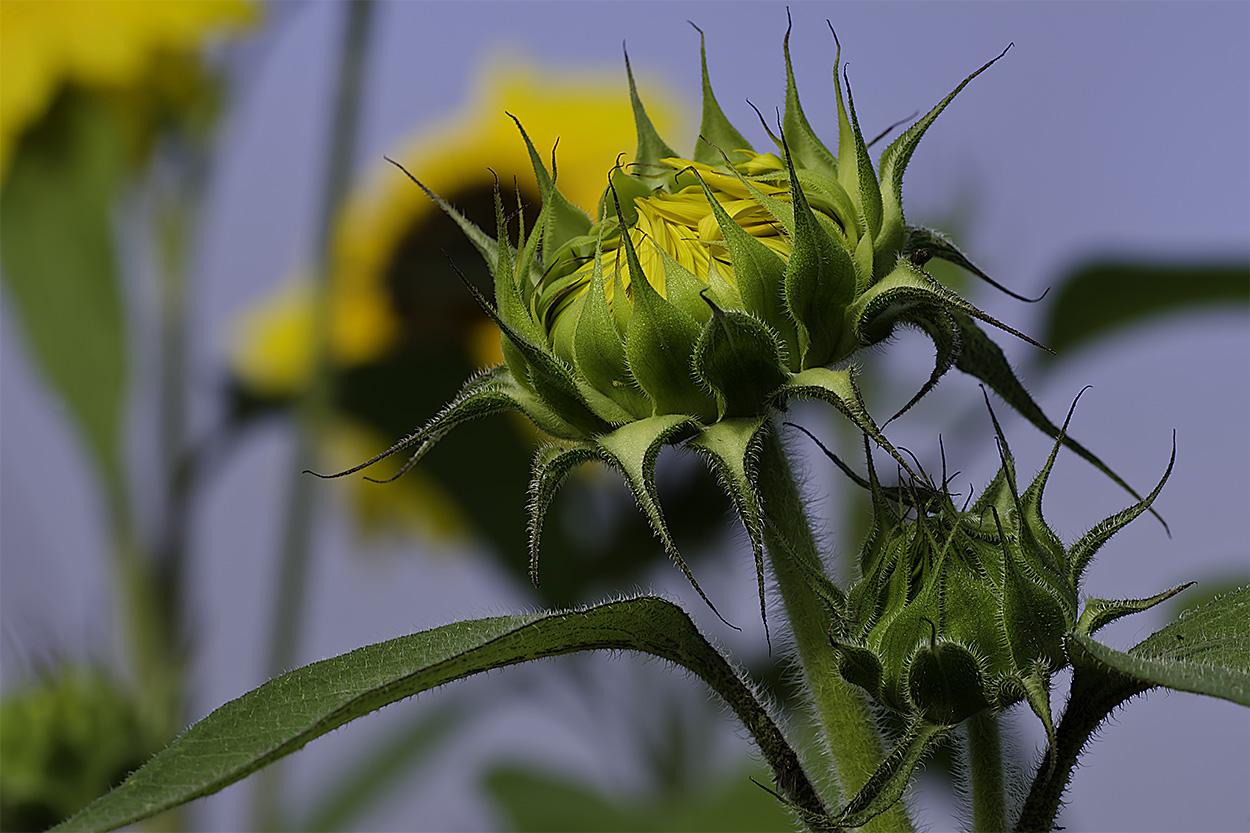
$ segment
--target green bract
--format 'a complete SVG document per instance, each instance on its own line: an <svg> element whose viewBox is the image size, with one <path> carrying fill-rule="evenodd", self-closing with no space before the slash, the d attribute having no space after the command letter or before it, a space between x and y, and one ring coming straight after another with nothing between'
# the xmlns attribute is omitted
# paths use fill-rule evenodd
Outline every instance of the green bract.
<svg viewBox="0 0 1250 833"><path fill-rule="evenodd" d="M945 484L915 483L909 488L883 489L868 457L869 479L860 483L872 492L874 525L860 555L862 578L851 590L835 636L843 677L867 690L882 705L931 724L954 725L983 710L998 711L1026 699L1054 741L1049 702L1050 675L1068 664L1063 640L1073 632L1087 636L1115 619L1156 605L1188 585L1142 600L1086 600L1083 610L1078 610L1081 577L1099 548L1116 532L1149 508L1171 473L1171 461L1159 484L1146 498L1100 523L1067 548L1042 518L1043 493L1061 443L1056 443L1046 464L1023 493L1018 490L1013 459L995 419L1002 467L978 500L963 510L957 509Z"/></svg>
<svg viewBox="0 0 1250 833"><path fill-rule="evenodd" d="M944 236L906 225L901 198L902 174L921 136L960 90L995 61L985 64L885 149L874 167L858 123L853 98L834 75L839 128L836 156L813 132L801 108L785 35L787 90L776 153L757 153L729 122L713 96L703 55L703 125L692 157L683 159L658 136L642 106L626 61L637 129L636 160L612 171L595 222L566 199L522 128L544 204L534 228L511 231L508 213L496 188L496 236L489 236L435 194L427 192L460 226L486 259L494 277L494 299L478 299L501 330L505 363L473 378L439 416L384 454L413 448L408 468L449 430L470 419L516 408L556 441L537 453L532 484L531 565L535 565L544 512L565 475L580 463L596 459L620 470L667 551L694 583L669 534L657 498L653 468L663 446L685 443L708 461L728 490L753 542L763 605L761 515L752 463L760 433L772 415L794 400L823 400L838 409L907 468L864 407L850 362L861 348L881 342L900 324L920 328L934 340L937 358L933 374L904 411L954 365L978 376L1044 430L1058 434L1021 387L998 349L972 320L977 318L1017 335L934 280L922 267L932 256L950 260L984 277Z"/></svg>

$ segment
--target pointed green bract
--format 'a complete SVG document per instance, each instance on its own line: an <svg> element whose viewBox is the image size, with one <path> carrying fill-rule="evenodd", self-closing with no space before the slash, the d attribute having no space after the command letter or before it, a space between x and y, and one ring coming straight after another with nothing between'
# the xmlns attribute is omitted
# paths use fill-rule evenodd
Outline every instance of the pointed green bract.
<svg viewBox="0 0 1250 833"><path fill-rule="evenodd" d="M749 537L755 561L761 616L767 630L763 552L763 518L757 491L757 477L755 463L768 421L767 416L724 419L705 429L688 444L690 448L705 457L730 496Z"/></svg>
<svg viewBox="0 0 1250 833"><path fill-rule="evenodd" d="M966 78L928 113L890 144L883 153L880 162L880 180L883 203L883 222L877 250L882 253L901 250L906 242L906 231L902 203L902 180L905 169L921 138L937 117L964 87L1006 54L1006 48L1000 55L985 64Z"/></svg>
<svg viewBox="0 0 1250 833"><path fill-rule="evenodd" d="M571 471L583 463L602 458L598 448L588 443L582 443L571 447L552 445L542 446L535 455L530 492L530 577L535 586L539 586L539 545L543 522L552 500L565 479Z"/></svg>
<svg viewBox="0 0 1250 833"><path fill-rule="evenodd" d="M644 182L654 185L661 183L667 176L667 170L660 165L660 159L680 156L666 144L655 129L638 94L627 51L625 51L625 64L637 135L637 145L632 174Z"/></svg>
<svg viewBox="0 0 1250 833"><path fill-rule="evenodd" d="M723 152L733 162L744 161L749 155L750 144L727 119L713 93L708 71L705 38L702 30L695 26L700 36L700 47L702 78L702 115L698 140L693 155L694 161L714 165L721 161Z"/></svg>
<svg viewBox="0 0 1250 833"><path fill-rule="evenodd" d="M757 319L747 313L722 310L714 306L712 318L704 328L694 351L694 368L699 378L710 387L717 400L719 419L757 415L768 398L789 376L782 361L780 348L774 335Z"/></svg>
<svg viewBox="0 0 1250 833"><path fill-rule="evenodd" d="M1106 521L1067 550L1041 518L1041 494L1061 443L1057 441L1044 467L1023 495L1017 490L1015 464L993 410L989 411L1002 462L998 473L970 508L959 510L945 484L912 475L909 497L907 484L890 496L879 484L868 454L869 479L853 478L872 492L874 524L860 556L861 579L849 592L845 629L837 644L846 680L861 686L882 705L931 724L950 725L984 711L998 712L1023 699L1040 718L1052 743L1056 735L1049 704L1050 677L1069 662L1065 640L1120 616L1147 608L1176 593L1177 589L1141 602L1091 602L1079 613L1079 578L1090 551L1146 508L1145 501Z"/></svg>

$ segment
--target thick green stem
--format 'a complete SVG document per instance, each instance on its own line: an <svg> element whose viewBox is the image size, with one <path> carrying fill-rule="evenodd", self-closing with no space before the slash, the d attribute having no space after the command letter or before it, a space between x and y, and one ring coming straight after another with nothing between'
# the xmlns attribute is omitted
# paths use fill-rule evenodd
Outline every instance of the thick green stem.
<svg viewBox="0 0 1250 833"><path fill-rule="evenodd" d="M987 711L983 711L968 719L966 726L969 775L972 801L973 829L976 833L998 833L1007 829L1002 756L999 726L1000 717Z"/></svg>
<svg viewBox="0 0 1250 833"><path fill-rule="evenodd" d="M800 491L777 433L773 429L762 444L759 462L759 486L765 517L765 540L817 717L842 793L826 795L831 806L839 806L859 791L884 760L883 745L868 703L862 692L845 681L838 671L838 655L830 640L831 617L825 601L815 587L814 576L825 573ZM901 802L873 820L863 829L909 831L914 828Z"/></svg>

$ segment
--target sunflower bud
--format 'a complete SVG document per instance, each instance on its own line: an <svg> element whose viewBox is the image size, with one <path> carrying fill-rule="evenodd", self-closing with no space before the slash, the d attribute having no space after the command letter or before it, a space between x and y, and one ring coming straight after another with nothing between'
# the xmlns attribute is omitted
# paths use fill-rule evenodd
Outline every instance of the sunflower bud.
<svg viewBox="0 0 1250 833"><path fill-rule="evenodd" d="M916 401L954 364L973 317L1004 327L936 282L922 268L918 250L976 269L941 235L905 226L901 200L902 174L922 134L965 84L993 63L982 66L886 149L876 167L870 160L849 90L834 75L839 128L837 155L815 136L801 107L790 61L788 31L785 42L787 90L775 151L756 151L727 119L713 95L703 55L703 115L698 145L689 156L677 153L655 132L625 62L638 139L634 161L605 172L607 186L594 220L560 193L554 157L550 170L518 121L543 200L538 220L529 229L496 190L496 232L493 239L432 192L426 191L460 225L492 269L495 298L477 298L500 330L505 363L472 380L440 416L391 450L416 448L410 464L461 421L516 408L558 442L537 456L532 491L531 558L535 560L544 511L566 474L578 464L597 459L621 471L664 546L693 582L669 535L655 492L654 465L662 446L683 443L703 456L725 484L752 539L757 566L762 571L761 517L755 488L754 451L766 423L794 399L820 400L832 405L908 468L866 411L847 360L861 348L882 341L901 323L919 328L933 337L939 361Z"/></svg>
<svg viewBox="0 0 1250 833"><path fill-rule="evenodd" d="M1142 501L1100 523L1067 549L1041 516L1042 494L1060 446L1057 442L1045 466L1023 493L1017 489L1013 459L995 419L1003 466L979 499L966 509L958 510L945 486L923 481L889 491L880 485L869 457L869 479L862 483L872 492L874 527L860 555L862 578L850 591L839 647L843 677L867 690L882 705L936 724L953 725L983 710L999 711L1025 698L1052 734L1048 693L1050 676L1068 663L1063 647L1065 635L1074 631L1087 634L1116 618L1151 607L1182 588L1140 601L1088 600L1083 614L1077 611L1080 579L1097 549L1117 531L1148 508L1171 472L1171 463L1156 489Z"/></svg>

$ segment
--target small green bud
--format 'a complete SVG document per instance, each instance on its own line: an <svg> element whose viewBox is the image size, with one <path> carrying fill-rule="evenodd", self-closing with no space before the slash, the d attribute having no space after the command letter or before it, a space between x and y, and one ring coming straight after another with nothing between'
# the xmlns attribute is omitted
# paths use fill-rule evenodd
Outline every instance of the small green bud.
<svg viewBox="0 0 1250 833"><path fill-rule="evenodd" d="M1065 635L1114 616L1145 609L1171 594L1139 602L1089 601L1085 615L1077 612L1080 580L1095 548L1152 504L1168 475L1146 499L1103 522L1066 549L1041 515L1042 494L1060 446L1057 442L1044 468L1022 494L1017 488L1013 459L995 420L1003 465L975 504L960 510L945 487L924 481L890 491L880 486L870 456L868 487L873 497L874 525L860 555L862 577L849 592L840 639L834 642L841 655L841 673L885 706L939 724L952 725L984 710L1000 711L1026 698L1051 732L1047 691L1051 675L1068 663L1063 647Z"/></svg>

